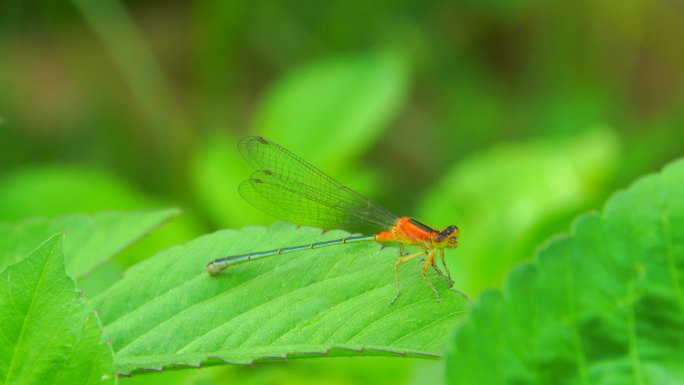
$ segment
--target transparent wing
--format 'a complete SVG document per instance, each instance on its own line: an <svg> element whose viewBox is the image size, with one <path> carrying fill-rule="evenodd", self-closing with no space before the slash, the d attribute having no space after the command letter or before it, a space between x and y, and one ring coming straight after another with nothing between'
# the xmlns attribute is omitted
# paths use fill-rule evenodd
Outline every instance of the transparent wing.
<svg viewBox="0 0 684 385"><path fill-rule="evenodd" d="M258 169L250 178L241 184L239 190L242 197L256 207L280 219L299 224L316 226L328 229L337 228L352 230L367 228L387 229L396 223L397 217L381 206L369 200L338 182L320 170L279 145L262 137L245 137L238 146L244 157Z"/></svg>

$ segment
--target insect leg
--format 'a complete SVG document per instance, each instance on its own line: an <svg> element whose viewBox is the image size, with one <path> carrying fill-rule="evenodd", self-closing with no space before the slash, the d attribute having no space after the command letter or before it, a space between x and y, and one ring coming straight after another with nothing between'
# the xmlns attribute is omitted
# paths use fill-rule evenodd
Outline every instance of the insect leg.
<svg viewBox="0 0 684 385"><path fill-rule="evenodd" d="M436 251L437 250L433 249L428 252L428 254L427 259L422 269L422 275L427 284L431 287L436 296L437 301L439 304L440 300L439 293L437 290L428 278L426 273L429 266L434 264L434 262Z"/></svg>
<svg viewBox="0 0 684 385"><path fill-rule="evenodd" d="M448 283L449 287L453 287L454 283L454 282L451 277L448 267L445 262L445 253L444 249L440 249L440 258L442 262L444 268L447 274L445 276L442 272L438 267L437 262L436 264L436 259L433 259L432 264L433 267L437 273L439 275L445 279Z"/></svg>
<svg viewBox="0 0 684 385"><path fill-rule="evenodd" d="M390 303L391 306L395 301L396 301L400 294L399 277L399 265L400 265L423 254L424 252L425 251L421 251L416 253L404 256L396 260L395 265L395 272L396 286L397 292L395 296Z"/></svg>

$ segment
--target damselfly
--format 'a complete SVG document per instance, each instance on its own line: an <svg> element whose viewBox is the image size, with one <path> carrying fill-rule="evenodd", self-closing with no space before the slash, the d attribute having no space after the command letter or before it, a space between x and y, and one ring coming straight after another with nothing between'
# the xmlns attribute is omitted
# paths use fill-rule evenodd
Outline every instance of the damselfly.
<svg viewBox="0 0 684 385"><path fill-rule="evenodd" d="M334 245L365 241L399 242L400 256L394 263L396 286L397 291L391 304L400 296L399 265L423 255L427 256L422 268L422 276L439 300L439 293L427 276L427 271L430 266L453 287L453 282L444 258L444 249L458 247L459 228L453 224L440 231L432 228L412 218L396 216L383 207L338 182L333 178L276 143L260 136L252 136L241 139L239 146L240 152L257 169L250 178L242 183L239 188L240 195L254 206L280 219L302 225L309 225L329 229L339 228L349 230L363 228L376 228L383 231L367 235L354 235L340 239L219 258L209 263L206 268L209 274L215 275L231 266L270 256ZM404 255L404 245L415 246L421 251ZM438 252L447 275L441 271L436 262Z"/></svg>

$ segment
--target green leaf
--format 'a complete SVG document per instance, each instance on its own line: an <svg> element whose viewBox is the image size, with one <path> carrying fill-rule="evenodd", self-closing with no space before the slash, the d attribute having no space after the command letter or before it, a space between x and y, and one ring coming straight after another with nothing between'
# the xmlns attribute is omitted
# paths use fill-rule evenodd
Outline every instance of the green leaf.
<svg viewBox="0 0 684 385"><path fill-rule="evenodd" d="M455 258L447 259L456 279L463 290L474 296L487 287L500 287L504 276L514 264L533 255L536 244L561 229L563 225L600 193L619 161L620 142L613 132L606 130L595 130L573 138L552 140L548 139L504 144L462 161L446 174L439 185L428 194L419 212L419 218L430 218L430 223L445 225L455 223L462 229L462 239ZM536 229L542 234L534 234Z"/></svg>
<svg viewBox="0 0 684 385"><path fill-rule="evenodd" d="M62 248L62 235L58 234L45 241L26 258L10 266L0 274L0 354L0 382L8 384L92 384L109 383L113 382L111 348L102 341L98 320L94 313L86 308L73 281L65 272Z"/></svg>
<svg viewBox="0 0 684 385"><path fill-rule="evenodd" d="M66 215L53 218L35 218L12 224L0 223L0 269L23 258L30 251L42 240L59 231L67 231L69 235L65 241L64 247L67 258L68 271L79 279L113 256L120 252L132 243L163 224L171 218L179 214L179 209L166 209L165 210L132 212L127 213L119 212L107 212L90 215Z"/></svg>
<svg viewBox="0 0 684 385"><path fill-rule="evenodd" d="M72 212L92 213L104 210L118 209L123 210L146 208L157 206L151 200L129 186L123 181L101 170L76 168L67 166L48 166L44 167L29 168L14 172L0 181L0 221L14 221L26 218L40 216L54 216Z"/></svg>
<svg viewBox="0 0 684 385"><path fill-rule="evenodd" d="M204 139L194 153L192 178L192 185L196 199L197 205L202 211L203 215L211 219L214 224L223 227L236 227L259 222L259 218L272 219L242 199L238 192L238 185L250 176L252 169L240 156L237 146L238 140L234 138L229 138L219 135L212 135Z"/></svg>
<svg viewBox="0 0 684 385"><path fill-rule="evenodd" d="M321 230L279 222L270 227L251 227L217 232L164 252L131 268L123 279L96 299L94 305L102 318L103 326L115 352L115 369L120 373L173 366L210 365L224 362L246 364L256 361L313 356L382 355L439 356L448 341L448 335L466 310L466 301L459 293L449 290L445 282L430 273L429 277L441 292L442 300L439 304L420 274L421 265L406 263L400 270L402 294L393 306L388 305L395 293L393 263L399 257L397 248L382 248L376 243L356 243L287 254L232 267L217 276L209 276L204 270L206 263L218 257L344 237L349 234L339 230L322 234Z"/></svg>
<svg viewBox="0 0 684 385"><path fill-rule="evenodd" d="M73 213L94 214L106 211L152 210L169 205L149 198L123 180L103 170L82 168L60 165L51 165L23 169L15 172L0 180L0 221L14 222L35 217L52 217ZM139 255L149 255L179 242L191 239L204 232L198 219L186 211L185 215L151 234L134 247L137 254L129 254L125 251L118 261L125 264ZM70 255L66 255L68 263ZM4 265L0 259L0 266Z"/></svg>
<svg viewBox="0 0 684 385"><path fill-rule="evenodd" d="M451 384L681 384L684 380L684 231L684 159L670 165L660 174L643 178L626 191L618 193L608 201L603 214L585 214L576 222L570 234L549 242L538 254L534 263L522 265L510 273L505 294L495 291L485 293L455 336L453 348L447 359L447 377Z"/></svg>
<svg viewBox="0 0 684 385"><path fill-rule="evenodd" d="M256 113L254 132L274 140L318 167L334 175L338 173L350 164L382 134L403 104L407 93L409 72L405 57L388 51L348 57L335 58L315 63L292 73L275 86L267 95L261 107Z"/></svg>

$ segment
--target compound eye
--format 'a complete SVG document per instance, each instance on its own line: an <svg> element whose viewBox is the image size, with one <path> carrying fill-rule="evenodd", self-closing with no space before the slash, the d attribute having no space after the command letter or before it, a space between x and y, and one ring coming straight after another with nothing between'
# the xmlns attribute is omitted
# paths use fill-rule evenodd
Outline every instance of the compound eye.
<svg viewBox="0 0 684 385"><path fill-rule="evenodd" d="M456 238L455 237L451 237L449 240L449 241L454 242L456 241Z"/></svg>

